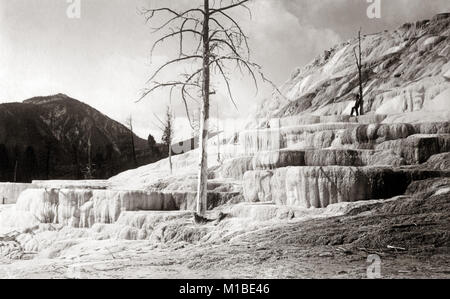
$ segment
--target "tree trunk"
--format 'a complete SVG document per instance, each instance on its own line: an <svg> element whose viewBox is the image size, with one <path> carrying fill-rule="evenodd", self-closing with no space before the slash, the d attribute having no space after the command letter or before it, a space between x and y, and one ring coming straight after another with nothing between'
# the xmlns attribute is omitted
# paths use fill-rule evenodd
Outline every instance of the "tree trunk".
<svg viewBox="0 0 450 299"><path fill-rule="evenodd" d="M14 172L14 183L18 182L17 181L17 176L18 166L18 162L16 159L15 163Z"/></svg>
<svg viewBox="0 0 450 299"><path fill-rule="evenodd" d="M135 144L134 139L134 135L133 130L132 119L130 115L130 136L132 148L132 152L134 165L136 168L138 165L136 155Z"/></svg>
<svg viewBox="0 0 450 299"><path fill-rule="evenodd" d="M170 173L172 176L173 171L172 158L172 151L171 142L168 147L169 147L168 152L169 157L168 155L169 162Z"/></svg>
<svg viewBox="0 0 450 299"><path fill-rule="evenodd" d="M50 175L51 161L52 149L53 141L51 140L50 139L47 143L47 148L46 167L46 175L48 181L50 179ZM50 113L50 127L51 137L54 137L54 132L53 134L54 126L54 114L52 110Z"/></svg>
<svg viewBox="0 0 450 299"><path fill-rule="evenodd" d="M72 146L73 153L74 173L77 180L78 180L82 178L80 171L80 165L78 155L78 150L77 146L73 145Z"/></svg>
<svg viewBox="0 0 450 299"><path fill-rule="evenodd" d="M219 119L219 106L217 103L217 116L216 114L217 120L216 130L217 136L217 162L219 163L221 162L220 145L220 136L219 132L220 132L219 126L220 128Z"/></svg>
<svg viewBox="0 0 450 299"><path fill-rule="evenodd" d="M91 135L89 135L88 142L88 164L86 178L88 179L92 179L92 167L91 150Z"/></svg>
<svg viewBox="0 0 450 299"><path fill-rule="evenodd" d="M360 107L360 113L358 114L362 115L364 114L364 110L363 106L364 102L363 93L363 88L362 69L363 65L362 64L362 60L361 41L361 32L360 30L358 35L359 45L359 65L358 69L359 75L359 86L360 100L360 104L359 109Z"/></svg>
<svg viewBox="0 0 450 299"><path fill-rule="evenodd" d="M47 145L47 149L46 162L46 177L48 181L50 178L50 168L51 152L51 143L50 141Z"/></svg>
<svg viewBox="0 0 450 299"><path fill-rule="evenodd" d="M201 215L205 215L207 208L207 186L208 172L207 153L208 131L209 112L210 80L210 57L209 34L209 0L204 0L204 7L205 13L203 25L203 99L202 116L200 122L200 133L199 150L200 156L197 195L197 214Z"/></svg>

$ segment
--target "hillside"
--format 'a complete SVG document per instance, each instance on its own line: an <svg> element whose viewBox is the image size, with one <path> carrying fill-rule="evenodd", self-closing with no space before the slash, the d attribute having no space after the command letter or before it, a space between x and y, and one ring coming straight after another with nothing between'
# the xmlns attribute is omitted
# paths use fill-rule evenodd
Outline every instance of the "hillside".
<svg viewBox="0 0 450 299"><path fill-rule="evenodd" d="M436 15L431 19L406 24L395 30L362 36L363 74L365 85L364 91L365 99L364 108L366 114L389 114L418 111L433 111L448 110L450 106L450 36L450 13ZM276 95L263 101L259 108L259 118L271 118L306 114L323 115L333 115L350 114L354 101L353 94L358 92L358 74L353 50L358 44L357 37L334 47L304 67L298 68L281 88L282 93L286 98Z"/></svg>
<svg viewBox="0 0 450 299"><path fill-rule="evenodd" d="M17 181L29 182L33 179L80 179L84 177L86 168L88 164L89 139L91 159L94 166L93 178L107 178L119 172L135 166L132 156L131 139L130 131L123 125L109 118L93 108L81 102L62 94L52 96L31 98L21 103L9 103L0 105L0 180L7 181L14 181L14 170L17 162ZM134 135L139 166L158 160L161 156L157 149L153 150L149 149L146 141Z"/></svg>

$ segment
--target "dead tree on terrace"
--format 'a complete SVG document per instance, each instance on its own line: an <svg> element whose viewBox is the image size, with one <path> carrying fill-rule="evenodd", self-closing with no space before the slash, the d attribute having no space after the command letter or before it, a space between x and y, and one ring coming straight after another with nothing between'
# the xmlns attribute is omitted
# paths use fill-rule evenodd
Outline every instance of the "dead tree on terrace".
<svg viewBox="0 0 450 299"><path fill-rule="evenodd" d="M84 171L84 178L90 180L94 178L94 166L92 162L92 144L91 142L92 132L89 132L89 134L87 142L87 150L88 162Z"/></svg>
<svg viewBox="0 0 450 299"><path fill-rule="evenodd" d="M174 133L174 117L172 112L169 106L168 106L166 110L166 115L164 120L161 120L155 113L155 116L159 122L161 126L157 126L161 131L163 133L161 139L162 143L167 147L170 173L171 174L173 173L172 156L172 145Z"/></svg>
<svg viewBox="0 0 450 299"><path fill-rule="evenodd" d="M358 55L356 52L356 46L353 50L355 58L358 71L359 85L359 98L356 103L354 108L357 112L359 107L359 115L363 115L364 113L364 107L363 86L363 80L362 76L363 66L362 60L361 39L361 30L359 30L358 35Z"/></svg>
<svg viewBox="0 0 450 299"><path fill-rule="evenodd" d="M250 50L247 37L239 24L230 13L237 8L246 9L251 17L251 11L247 5L251 0L227 0L217 1L203 0L203 5L179 12L168 7L145 9L141 10L148 22L154 20L155 16L162 14L165 19L163 23L154 28L154 32L163 32L163 36L156 41L152 47L151 55L157 46L173 38L177 39L179 47L177 57L161 65L152 75L146 83L150 85L144 91L140 100L157 90L165 88L170 89L170 95L174 91L178 91L186 109L187 116L190 122L188 102L192 100L197 102L194 94L201 94L202 100L202 107L200 125L200 136L199 147L200 157L197 196L197 213L201 215L205 214L207 207L207 180L208 176L207 149L210 109L210 95L214 92L210 92L211 75L217 75L225 84L231 102L236 106L231 89L228 70L232 66L250 75L258 91L258 79L269 82L261 71L261 67L250 60ZM179 74L173 81L159 82L156 78L166 69L177 64L187 62L194 66L198 63L198 68L189 73ZM191 46L189 51L186 42L186 36L193 37L196 46Z"/></svg>
<svg viewBox="0 0 450 299"><path fill-rule="evenodd" d="M134 138L133 125L133 121L132 116L131 114L127 120L127 124L129 129L130 139L131 148L132 152L132 156L134 165L134 167L137 167L138 165L136 156L136 152Z"/></svg>

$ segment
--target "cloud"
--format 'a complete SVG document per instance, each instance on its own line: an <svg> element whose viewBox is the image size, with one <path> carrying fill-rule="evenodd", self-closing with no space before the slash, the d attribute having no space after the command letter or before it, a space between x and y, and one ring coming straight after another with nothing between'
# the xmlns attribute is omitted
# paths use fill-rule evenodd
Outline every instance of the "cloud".
<svg viewBox="0 0 450 299"><path fill-rule="evenodd" d="M332 45L340 41L341 37L330 28L318 28L308 23L300 22L298 18L288 7L284 5L284 1L262 0L255 1L253 6L254 16L253 20L249 26L249 33L252 37L252 44L254 48L255 59L264 64L271 75L279 83L286 80L295 67L303 65Z"/></svg>
<svg viewBox="0 0 450 299"><path fill-rule="evenodd" d="M301 24L306 24L314 27L318 29L330 28L343 38L348 39L355 35L357 28L362 27L364 31L372 33L381 31L387 29L393 29L401 25L406 22L412 22L423 19L429 18L438 13L450 11L450 5L448 0L381 0L381 19L369 19L367 16L367 9L371 3L365 0L323 0L319 1L313 0L286 0L280 2L290 11L296 16Z"/></svg>

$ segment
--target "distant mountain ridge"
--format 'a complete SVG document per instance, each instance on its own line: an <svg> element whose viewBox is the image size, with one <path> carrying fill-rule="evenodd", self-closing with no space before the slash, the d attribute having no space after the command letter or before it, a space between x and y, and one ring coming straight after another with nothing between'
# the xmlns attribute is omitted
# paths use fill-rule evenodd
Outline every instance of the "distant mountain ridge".
<svg viewBox="0 0 450 299"><path fill-rule="evenodd" d="M50 96L32 98L19 103L12 103L0 104L0 180L7 181L13 181L15 171L17 181L29 181L33 179L79 179L84 177L86 168L89 164L89 154L92 167L94 178L107 178L124 170L156 161L162 157L161 152L157 147L150 149L146 141L134 135L134 143L137 155L138 165L134 164L132 154L131 135L129 129L86 104L63 94L58 94Z"/></svg>
<svg viewBox="0 0 450 299"><path fill-rule="evenodd" d="M57 95L45 97L36 97L23 101L24 104L40 105L46 112L40 115L41 119L49 126L51 123L51 117L54 116L55 118L53 133L58 140L66 138L71 141L88 138L82 134L94 134L91 138L96 139L96 143L101 141L105 142L109 142L114 145L114 150L120 153L123 148L123 144L129 144L129 129L120 123L111 119L94 108L84 103L63 94L57 94ZM135 147L141 149L146 148L147 142L134 134ZM84 126L91 130L80 130L80 126Z"/></svg>

